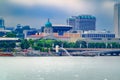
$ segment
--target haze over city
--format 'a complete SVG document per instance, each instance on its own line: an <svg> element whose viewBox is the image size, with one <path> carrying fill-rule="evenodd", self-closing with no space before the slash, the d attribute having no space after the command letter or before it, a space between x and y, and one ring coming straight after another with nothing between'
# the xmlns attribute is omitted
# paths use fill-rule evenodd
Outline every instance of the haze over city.
<svg viewBox="0 0 120 80"><path fill-rule="evenodd" d="M98 19L97 20L96 24L97 30L102 29L100 30L104 29L108 30L113 31L113 27L114 27L113 23L114 13L114 3L118 2L116 1L118 0L1 0L0 3L0 16L4 18L5 20L5 25L9 27L14 27L18 24L26 25L30 25L31 27L40 28L47 20L47 18L50 18L53 25L56 24L66 24L66 19L71 16L77 16L83 14L89 14L94 16Z"/></svg>

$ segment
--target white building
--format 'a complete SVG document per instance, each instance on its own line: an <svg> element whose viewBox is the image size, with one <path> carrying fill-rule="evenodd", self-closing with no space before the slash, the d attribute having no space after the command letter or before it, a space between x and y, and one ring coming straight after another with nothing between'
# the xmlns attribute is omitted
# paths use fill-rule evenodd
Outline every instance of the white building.
<svg viewBox="0 0 120 80"><path fill-rule="evenodd" d="M116 3L114 7L114 28L115 36L116 38L120 38L120 3Z"/></svg>

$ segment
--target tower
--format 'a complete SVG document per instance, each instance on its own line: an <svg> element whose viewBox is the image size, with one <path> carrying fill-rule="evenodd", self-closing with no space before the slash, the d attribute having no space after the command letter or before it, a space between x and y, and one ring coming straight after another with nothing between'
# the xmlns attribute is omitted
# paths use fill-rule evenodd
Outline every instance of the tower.
<svg viewBox="0 0 120 80"><path fill-rule="evenodd" d="M46 36L52 35L53 31L52 24L49 19L48 20L45 25L44 30L45 37Z"/></svg>
<svg viewBox="0 0 120 80"><path fill-rule="evenodd" d="M4 30L5 28L4 23L4 19L2 18L0 18L0 30Z"/></svg>
<svg viewBox="0 0 120 80"><path fill-rule="evenodd" d="M120 3L116 3L114 6L114 28L115 36L116 38L120 38Z"/></svg>

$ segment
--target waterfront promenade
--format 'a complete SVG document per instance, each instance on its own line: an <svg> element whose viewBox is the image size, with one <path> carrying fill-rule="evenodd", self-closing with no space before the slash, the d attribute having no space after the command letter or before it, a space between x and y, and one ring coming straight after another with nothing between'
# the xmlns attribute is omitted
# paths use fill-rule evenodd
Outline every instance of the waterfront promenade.
<svg viewBox="0 0 120 80"><path fill-rule="evenodd" d="M120 48L64 48L68 51L102 51L115 50L120 50Z"/></svg>

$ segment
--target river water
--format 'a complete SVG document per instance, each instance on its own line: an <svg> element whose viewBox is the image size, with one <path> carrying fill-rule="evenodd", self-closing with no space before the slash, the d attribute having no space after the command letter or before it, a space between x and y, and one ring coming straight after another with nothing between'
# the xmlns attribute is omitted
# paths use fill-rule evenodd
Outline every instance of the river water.
<svg viewBox="0 0 120 80"><path fill-rule="evenodd" d="M120 57L0 57L0 80L120 80Z"/></svg>

